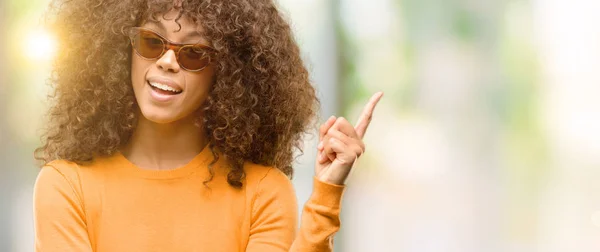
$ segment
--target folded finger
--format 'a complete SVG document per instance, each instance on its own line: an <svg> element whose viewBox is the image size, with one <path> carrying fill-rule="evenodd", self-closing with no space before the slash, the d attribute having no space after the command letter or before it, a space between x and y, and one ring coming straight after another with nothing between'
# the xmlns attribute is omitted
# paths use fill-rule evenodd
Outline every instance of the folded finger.
<svg viewBox="0 0 600 252"><path fill-rule="evenodd" d="M319 142L318 149L321 150L322 150L322 142L323 138L326 133L333 125L336 121L336 117L335 116L331 116L327 121L320 126L319 133Z"/></svg>
<svg viewBox="0 0 600 252"><path fill-rule="evenodd" d="M324 163L326 162L335 160L336 156L336 152L332 149L331 143L333 138L331 136L327 135L324 137L323 144L323 150L321 151L320 158L320 163Z"/></svg>
<svg viewBox="0 0 600 252"><path fill-rule="evenodd" d="M337 130L352 138L360 139L359 138L357 134L355 129L349 121L347 121L344 117L340 117L338 118L337 118L334 124L329 130L329 131L333 130Z"/></svg>

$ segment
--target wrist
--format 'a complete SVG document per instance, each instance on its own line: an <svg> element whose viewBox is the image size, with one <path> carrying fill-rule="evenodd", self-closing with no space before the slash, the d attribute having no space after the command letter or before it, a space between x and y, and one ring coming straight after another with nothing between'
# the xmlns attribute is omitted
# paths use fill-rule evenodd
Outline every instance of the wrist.
<svg viewBox="0 0 600 252"><path fill-rule="evenodd" d="M318 180L323 183L331 185L340 186L344 186L345 184L345 179L337 178L331 178L330 176L326 176L322 175L320 176L316 176L317 180Z"/></svg>

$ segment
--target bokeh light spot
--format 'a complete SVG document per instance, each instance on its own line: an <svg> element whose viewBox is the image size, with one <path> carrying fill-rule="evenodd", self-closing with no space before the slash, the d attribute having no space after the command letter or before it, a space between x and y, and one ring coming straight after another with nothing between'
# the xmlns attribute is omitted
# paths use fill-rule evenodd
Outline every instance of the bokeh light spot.
<svg viewBox="0 0 600 252"><path fill-rule="evenodd" d="M49 61L54 57L56 50L57 45L56 40L50 33L45 30L40 29L38 30L34 30L28 33L26 37L26 41L23 47L24 54L29 60L37 62L42 61Z"/></svg>

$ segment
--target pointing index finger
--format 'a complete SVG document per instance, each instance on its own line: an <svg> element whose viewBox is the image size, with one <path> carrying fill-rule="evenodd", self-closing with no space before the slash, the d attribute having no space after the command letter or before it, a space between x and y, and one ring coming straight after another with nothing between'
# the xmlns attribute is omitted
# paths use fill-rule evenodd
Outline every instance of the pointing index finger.
<svg viewBox="0 0 600 252"><path fill-rule="evenodd" d="M362 139L371 121L373 112L375 108L375 107L383 95L383 92L378 92L371 97L369 101L364 108L355 127L358 136Z"/></svg>

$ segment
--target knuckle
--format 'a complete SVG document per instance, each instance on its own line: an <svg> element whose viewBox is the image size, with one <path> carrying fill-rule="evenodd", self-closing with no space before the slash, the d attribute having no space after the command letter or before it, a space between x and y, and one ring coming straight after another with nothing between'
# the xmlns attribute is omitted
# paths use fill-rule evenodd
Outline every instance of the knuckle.
<svg viewBox="0 0 600 252"><path fill-rule="evenodd" d="M347 119L342 117L340 120L340 123L344 125L349 125L350 124L348 120Z"/></svg>
<svg viewBox="0 0 600 252"><path fill-rule="evenodd" d="M329 143L328 139L323 139L322 143L323 145L323 149L327 149L329 147Z"/></svg>
<svg viewBox="0 0 600 252"><path fill-rule="evenodd" d="M363 154L363 152L359 151L360 152L356 152L356 156L357 158L362 156Z"/></svg>
<svg viewBox="0 0 600 252"><path fill-rule="evenodd" d="M319 129L321 133L322 132L323 133L325 131L326 127L326 125L324 124L322 124Z"/></svg>
<svg viewBox="0 0 600 252"><path fill-rule="evenodd" d="M358 136L358 131L352 127L351 135L353 139L354 138L360 140L360 138Z"/></svg>

